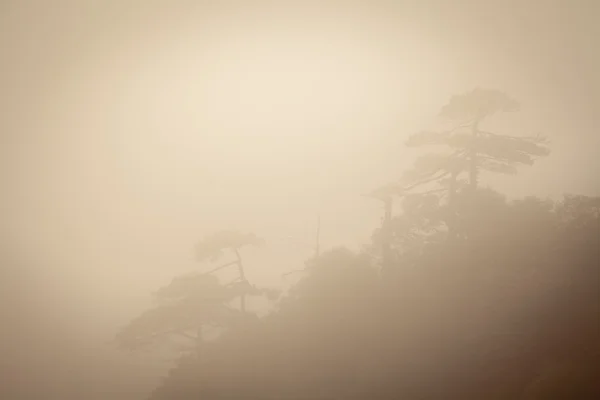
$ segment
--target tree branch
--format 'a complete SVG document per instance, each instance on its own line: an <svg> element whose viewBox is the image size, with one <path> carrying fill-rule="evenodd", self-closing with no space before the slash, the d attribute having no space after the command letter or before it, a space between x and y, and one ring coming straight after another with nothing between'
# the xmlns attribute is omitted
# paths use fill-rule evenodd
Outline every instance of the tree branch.
<svg viewBox="0 0 600 400"><path fill-rule="evenodd" d="M441 170L441 168L440 168L433 173L435 176L433 176L427 179L419 181L410 185L406 186L402 188L403 191L407 191L424 184L429 183L442 178L450 174L449 170L440 175L436 175L435 174Z"/></svg>
<svg viewBox="0 0 600 400"><path fill-rule="evenodd" d="M435 189L432 189L424 192L414 193L412 194L417 195L425 195L437 193L442 192L444 192L448 190L447 188L439 188Z"/></svg>
<svg viewBox="0 0 600 400"><path fill-rule="evenodd" d="M194 336L183 331L170 330L172 331L170 331L163 333L167 335L171 334L175 334L182 337L191 340L196 341L200 338L198 336Z"/></svg>
<svg viewBox="0 0 600 400"><path fill-rule="evenodd" d="M301 268L303 269L297 269L289 271L283 274L282 273L282 277L285 277L296 273L307 272L306 268Z"/></svg>
<svg viewBox="0 0 600 400"><path fill-rule="evenodd" d="M234 263L238 265L238 269L240 277L241 280L244 281L246 280L245 274L242 262L241 256L239 252L238 248L233 248L234 254L235 252L236 258L237 259Z"/></svg>
<svg viewBox="0 0 600 400"><path fill-rule="evenodd" d="M540 143L546 143L547 139L541 136L514 136L503 134L494 133L492 132L479 130L478 132L484 134L497 137L506 138L513 140L528 141L534 141Z"/></svg>
<svg viewBox="0 0 600 400"><path fill-rule="evenodd" d="M217 267L213 269L206 272L202 273L202 275L207 275L215 272L219 270L223 269L227 267L239 263L237 262L239 261L235 260Z"/></svg>
<svg viewBox="0 0 600 400"><path fill-rule="evenodd" d="M461 125L459 125L447 131L446 131L442 133L446 133L450 134L460 129L469 128L470 128L475 121L475 119L473 119Z"/></svg>

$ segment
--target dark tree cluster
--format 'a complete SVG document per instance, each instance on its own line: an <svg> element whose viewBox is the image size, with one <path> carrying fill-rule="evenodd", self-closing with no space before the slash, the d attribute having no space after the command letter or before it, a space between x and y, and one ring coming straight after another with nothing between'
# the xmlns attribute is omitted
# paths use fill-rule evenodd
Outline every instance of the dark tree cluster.
<svg viewBox="0 0 600 400"><path fill-rule="evenodd" d="M449 131L412 135L407 145L442 144L453 151L417 159L415 168L377 195L388 204L399 199L402 212L393 216L388 206L381 229L375 232L371 243L358 253L342 248L330 249L308 262L304 273L287 295L277 298L274 311L262 318L252 317L238 297L270 294L247 283L236 291L207 273L181 279L160 293L172 300L134 321L119 336L123 344L173 333L193 334L193 344L151 395L151 400L224 399L294 399L513 400L590 400L600 398L600 198L568 194L557 202L533 197L512 200L479 184L479 171L514 173L519 165L532 165L535 158L549 154L544 140L538 137L515 137L483 131L481 123L494 113L517 110L517 103L501 92L479 89L454 98L442 111L443 117L460 123ZM245 282L238 248L258 242L254 236L230 233L205 241L202 254L206 257L230 249ZM221 328L218 334L206 339L199 331L212 324Z"/></svg>

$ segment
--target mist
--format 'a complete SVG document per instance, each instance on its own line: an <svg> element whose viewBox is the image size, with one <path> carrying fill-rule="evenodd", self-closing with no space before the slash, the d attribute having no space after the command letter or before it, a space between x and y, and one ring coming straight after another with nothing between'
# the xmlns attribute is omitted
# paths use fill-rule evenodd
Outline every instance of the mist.
<svg viewBox="0 0 600 400"><path fill-rule="evenodd" d="M316 237L323 252L343 246L359 254L381 224L382 205L364 195L395 180L414 163L422 150L404 146L411 134L434 126L440 109L455 95L481 87L502 90L520 101L520 112L494 117L485 123L489 129L516 136L545 135L552 153L512 176L481 173L479 180L512 200L532 196L559 202L565 193L600 196L598 115L600 99L599 5L593 1L484 1L210 2L58 1L4 1L0 3L0 77L2 116L0 120L3 221L2 237L3 333L3 379L7 398L72 398L144 399L175 361L163 362L164 354L131 355L115 349L111 342L119 329L152 305L152 293L178 275L209 267L195 259L196 243L219 230L251 232L264 239L265 246L244 250L245 277L255 285L287 290L299 280L284 274L301 268L314 254Z"/></svg>

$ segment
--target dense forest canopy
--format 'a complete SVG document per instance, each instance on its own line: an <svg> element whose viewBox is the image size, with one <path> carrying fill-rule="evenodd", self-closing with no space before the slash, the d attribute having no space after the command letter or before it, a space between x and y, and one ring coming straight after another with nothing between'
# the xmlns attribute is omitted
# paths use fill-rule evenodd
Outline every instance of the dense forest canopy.
<svg viewBox="0 0 600 400"><path fill-rule="evenodd" d="M279 304L277 310L263 319L249 320L226 332L216 340L199 344L199 353L184 357L153 395L152 399L225 398L398 398L431 399L459 398L546 399L547 385L561 385L570 399L589 399L597 388L597 371L600 342L598 335L600 313L598 267L600 263L597 241L600 234L600 199L572 195L554 203L534 198L507 201L498 194L482 189L477 199L478 206L488 218L478 218L477 233L466 242L438 242L425 247L407 263L399 259L392 274L383 277L368 254L356 254L343 248L330 250L308 265L308 272Z"/></svg>
<svg viewBox="0 0 600 400"><path fill-rule="evenodd" d="M477 89L452 98L439 115L460 124L447 132L421 132L410 137L407 146L442 145L453 149L451 153L424 155L396 182L372 194L386 205L382 224L360 253L337 247L308 260L298 282L281 298L276 291L257 288L246 279L240 249L263 243L257 236L227 230L205 238L196 248L199 262L214 262L229 252L233 261L178 278L157 293L159 304L124 327L116 341L129 348L156 346L156 338L179 336L190 339L186 348L178 347L179 361L152 394L151 400L206 399L558 399L588 400L600 396L600 250L600 198L569 194L558 200L529 197L511 200L479 181L480 170L514 174L517 166L533 165L535 158L548 155L547 141L539 136L520 137L483 131L480 124L491 114L516 111L519 103L500 91ZM245 308L245 296L268 296L275 309L261 319ZM237 267L238 277L234 282L222 282L217 273L228 266ZM401 212L394 215L390 204L399 201Z"/></svg>

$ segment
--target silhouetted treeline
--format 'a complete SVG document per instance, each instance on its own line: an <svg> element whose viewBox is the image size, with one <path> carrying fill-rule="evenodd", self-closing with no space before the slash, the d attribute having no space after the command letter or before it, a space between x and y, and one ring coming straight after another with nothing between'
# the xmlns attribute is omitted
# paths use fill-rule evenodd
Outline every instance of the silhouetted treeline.
<svg viewBox="0 0 600 400"><path fill-rule="evenodd" d="M459 241L436 240L431 232L398 251L392 269L383 275L369 249L357 254L345 249L334 249L307 263L306 273L287 296L280 300L276 311L261 319L245 314L229 315L237 320L218 339L199 343L197 351L183 358L151 396L152 400L201 399L556 399L586 400L600 398L600 198L568 196L558 203L532 198L509 201L491 190L479 189L470 200L469 237ZM420 207L408 207L395 220L396 236L400 238L409 220L417 224L423 217ZM433 206L429 216L440 210Z"/></svg>
<svg viewBox="0 0 600 400"><path fill-rule="evenodd" d="M592 400L600 397L600 197L566 196L558 202L531 197L509 201L501 194L481 186L479 177L482 172L514 174L518 168L549 154L545 137L519 137L487 130L483 125L494 114L518 111L518 102L498 90L476 89L452 98L439 114L450 125L440 131L426 131L410 136L407 146L442 146L448 151L422 155L397 183L374 191L371 195L385 204L381 228L374 232L371 243L357 254L343 248L334 249L308 261L303 275L287 295L276 302L276 310L261 319L245 308L245 296L264 296L274 293L253 287L245 277L240 248L261 243L257 236L225 231L206 238L199 246L199 259L206 260L229 254L235 258L211 271L179 277L157 293L157 306L125 327L116 338L122 347L153 346L179 336L177 346L185 354L152 395L151 400L224 399L401 399L405 400L480 399L549 399ZM210 273L232 265L237 267L238 277L229 284L222 283ZM393 216L393 201L400 199L401 213Z"/></svg>

